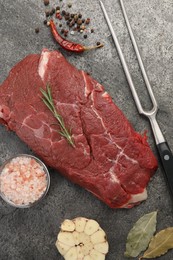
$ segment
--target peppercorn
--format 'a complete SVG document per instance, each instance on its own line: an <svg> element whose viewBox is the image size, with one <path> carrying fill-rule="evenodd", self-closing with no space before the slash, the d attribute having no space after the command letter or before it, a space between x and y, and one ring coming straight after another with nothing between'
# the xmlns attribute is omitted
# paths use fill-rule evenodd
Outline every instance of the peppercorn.
<svg viewBox="0 0 173 260"><path fill-rule="evenodd" d="M70 4L69 2L68 7L71 8L72 6L71 2Z"/></svg>
<svg viewBox="0 0 173 260"><path fill-rule="evenodd" d="M55 11L55 8L52 8L52 12L55 13L56 9Z"/></svg>
<svg viewBox="0 0 173 260"><path fill-rule="evenodd" d="M83 25L80 26L81 30L85 30L87 28Z"/></svg>
<svg viewBox="0 0 173 260"><path fill-rule="evenodd" d="M74 18L75 15L73 14L71 14L71 18Z"/></svg>
<svg viewBox="0 0 173 260"><path fill-rule="evenodd" d="M47 24L47 20L44 20L43 24L44 23L46 26Z"/></svg>
<svg viewBox="0 0 173 260"><path fill-rule="evenodd" d="M82 23L85 23L85 19L82 19Z"/></svg>
<svg viewBox="0 0 173 260"><path fill-rule="evenodd" d="M94 29L91 29L91 33L95 32L94 31Z"/></svg>
<svg viewBox="0 0 173 260"><path fill-rule="evenodd" d="M60 10L60 6L58 6L57 5L56 10Z"/></svg>
<svg viewBox="0 0 173 260"><path fill-rule="evenodd" d="M87 24L91 23L90 22L90 18L87 18L85 22Z"/></svg>
<svg viewBox="0 0 173 260"><path fill-rule="evenodd" d="M75 25L75 21L73 20L69 23L73 26Z"/></svg>
<svg viewBox="0 0 173 260"><path fill-rule="evenodd" d="M52 16L54 13L52 9L50 12L50 16Z"/></svg>
<svg viewBox="0 0 173 260"><path fill-rule="evenodd" d="M77 21L78 19L78 15L76 13L74 16L74 20Z"/></svg>
<svg viewBox="0 0 173 260"><path fill-rule="evenodd" d="M48 11L45 12L46 17L49 17L50 16L50 12Z"/></svg>
<svg viewBox="0 0 173 260"><path fill-rule="evenodd" d="M39 28L35 28L35 33L39 33Z"/></svg>
<svg viewBox="0 0 173 260"><path fill-rule="evenodd" d="M102 43L99 42L97 42L96 45L98 46Z"/></svg>
<svg viewBox="0 0 173 260"><path fill-rule="evenodd" d="M79 14L78 17L81 18L82 18L82 14Z"/></svg>
<svg viewBox="0 0 173 260"><path fill-rule="evenodd" d="M71 23L68 21L65 23L68 25Z"/></svg>
<svg viewBox="0 0 173 260"><path fill-rule="evenodd" d="M82 20L80 19L78 19L77 22L78 25L81 25L82 24Z"/></svg>
<svg viewBox="0 0 173 260"><path fill-rule="evenodd" d="M66 15L66 11L64 10L62 10L62 15Z"/></svg>
<svg viewBox="0 0 173 260"><path fill-rule="evenodd" d="M68 30L64 30L64 36L67 37L69 31Z"/></svg>
<svg viewBox="0 0 173 260"><path fill-rule="evenodd" d="M61 33L63 34L64 33L64 29L61 29Z"/></svg>
<svg viewBox="0 0 173 260"><path fill-rule="evenodd" d="M69 16L65 15L65 19L66 21L69 20Z"/></svg>
<svg viewBox="0 0 173 260"><path fill-rule="evenodd" d="M86 39L87 37L86 33L83 37Z"/></svg>
<svg viewBox="0 0 173 260"><path fill-rule="evenodd" d="M74 24L71 22L70 21L69 27L72 27Z"/></svg>
<svg viewBox="0 0 173 260"><path fill-rule="evenodd" d="M59 27L62 27L62 24L60 22Z"/></svg>
<svg viewBox="0 0 173 260"><path fill-rule="evenodd" d="M49 0L44 0L44 4L45 6L49 5Z"/></svg>

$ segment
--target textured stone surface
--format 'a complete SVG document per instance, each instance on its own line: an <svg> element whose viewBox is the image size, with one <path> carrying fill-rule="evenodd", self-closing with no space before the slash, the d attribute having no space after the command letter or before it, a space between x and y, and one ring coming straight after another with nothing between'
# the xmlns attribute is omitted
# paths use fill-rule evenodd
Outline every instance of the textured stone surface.
<svg viewBox="0 0 173 260"><path fill-rule="evenodd" d="M83 189L69 182L55 171L51 170L51 185L50 190L43 202L33 208L24 210L11 208L0 199L0 260L62 260L54 245L60 224L66 218L73 218L79 216L96 219L105 230L107 234L110 247L110 251L106 260L121 260L125 259L123 255L125 248L125 243L128 232L136 220L144 214L158 209L158 218L157 231L173 225L173 206L160 166L148 187L148 199L139 206L129 210L112 210ZM172 0L125 0L126 7L151 83L160 108L158 118L161 127L172 149L173 149L173 120L172 116L173 112L173 71L172 67L173 59L173 5ZM154 142L148 120L139 116L131 96L130 91L108 29L97 0L71 0L73 12L80 11L87 17L92 17L92 25L95 29L95 33L89 36L85 41L81 35L71 37L71 39L89 44L101 41L105 42L105 47L99 50L80 55L76 55L62 51L66 58L80 69L90 72L92 76L105 86L106 90L111 94L115 102L123 111L137 131L141 132L147 129L150 143L153 150L156 154ZM29 53L39 53L43 47L54 49L60 48L52 39L48 28L43 25L45 5L39 0L17 0L13 1L7 0L0 0L0 8L1 12L0 19L0 83L6 78L11 67ZM109 14L126 57L136 85L143 103L149 109L150 105L139 71L134 53L125 26L118 0L105 0L105 5ZM0 164L9 157L17 153L32 153L28 147L20 141L16 135L0 126ZM52 6L63 4L65 9L68 1L63 0L62 2L50 0ZM166 255L159 259L168 260L173 259L173 250ZM36 35L35 28L40 27L40 32Z"/></svg>

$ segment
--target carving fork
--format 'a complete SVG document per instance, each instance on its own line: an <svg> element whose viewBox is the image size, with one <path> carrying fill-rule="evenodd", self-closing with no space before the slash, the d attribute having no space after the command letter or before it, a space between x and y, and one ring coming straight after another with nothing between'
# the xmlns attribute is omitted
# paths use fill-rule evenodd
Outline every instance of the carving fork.
<svg viewBox="0 0 173 260"><path fill-rule="evenodd" d="M147 117L150 121L154 136L157 148L159 153L167 183L171 194L173 199L173 155L164 137L156 119L156 115L158 110L158 105L153 93L147 74L145 70L143 62L136 42L130 23L124 5L123 0L120 0L120 3L126 24L132 43L138 60L139 66L141 70L143 77L145 83L150 97L153 105L153 108L149 111L144 110L142 106L137 93L130 73L122 51L116 35L103 3L101 0L99 0L104 15L111 33L121 61L125 74L133 96L135 102L139 113Z"/></svg>

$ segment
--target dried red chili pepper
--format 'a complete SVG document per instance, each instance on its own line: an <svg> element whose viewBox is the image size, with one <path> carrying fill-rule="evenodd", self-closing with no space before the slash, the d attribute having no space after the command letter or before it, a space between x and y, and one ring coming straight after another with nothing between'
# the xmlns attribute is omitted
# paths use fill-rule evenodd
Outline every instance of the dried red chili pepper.
<svg viewBox="0 0 173 260"><path fill-rule="evenodd" d="M69 41L63 38L58 32L55 24L53 20L50 20L49 25L51 29L52 34L54 38L60 46L66 50L73 52L80 53L81 53L85 51L94 49L98 48L103 47L103 44L102 44L95 46L84 46L80 44Z"/></svg>

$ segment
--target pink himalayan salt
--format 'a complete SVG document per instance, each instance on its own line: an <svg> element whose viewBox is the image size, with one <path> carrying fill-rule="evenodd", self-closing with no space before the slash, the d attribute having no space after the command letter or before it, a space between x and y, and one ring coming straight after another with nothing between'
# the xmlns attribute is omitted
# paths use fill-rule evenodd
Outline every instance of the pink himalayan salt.
<svg viewBox="0 0 173 260"><path fill-rule="evenodd" d="M38 200L42 196L46 189L47 185L47 178L43 168L34 158L24 157L18 157L12 159L4 168L1 173L0 178L0 188L5 197L12 202L17 205L27 205L32 203Z"/></svg>

